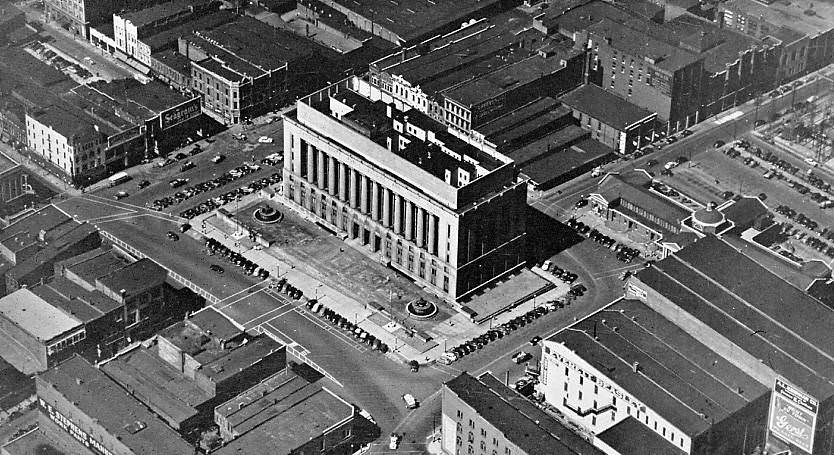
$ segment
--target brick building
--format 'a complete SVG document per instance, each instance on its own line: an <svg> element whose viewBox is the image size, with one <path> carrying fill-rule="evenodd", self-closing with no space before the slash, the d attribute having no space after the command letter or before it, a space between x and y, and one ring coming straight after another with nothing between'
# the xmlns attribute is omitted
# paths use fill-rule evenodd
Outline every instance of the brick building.
<svg viewBox="0 0 834 455"><path fill-rule="evenodd" d="M251 336L236 327L223 316L209 307L162 330L153 340L120 355L102 365L102 370L165 421L168 425L184 434L198 426L212 421L216 406L286 367L286 348L265 336Z"/></svg>
<svg viewBox="0 0 834 455"><path fill-rule="evenodd" d="M355 428L357 408L320 384L311 383L288 369L270 377L219 406L214 411L215 422L224 441L224 446L217 450L217 455L233 455L241 453L260 452L300 455L311 453L330 455L345 455L354 453L357 448L353 443L357 435Z"/></svg>
<svg viewBox="0 0 834 455"><path fill-rule="evenodd" d="M747 453L764 440L769 400L768 387L758 382L737 365L712 351L708 343L687 333L641 302L633 300L620 300L554 335L542 343L542 363L539 389L546 401L593 438L594 445L608 454L724 454Z"/></svg>
<svg viewBox="0 0 834 455"><path fill-rule="evenodd" d="M52 432L66 432L93 453L119 455L155 455L190 454L195 453L195 448L162 422L152 413L128 394L102 372L79 356L74 356L53 368L36 376L37 403L42 427Z"/></svg>
<svg viewBox="0 0 834 455"><path fill-rule="evenodd" d="M591 137L611 148L621 155L629 154L640 148L653 142L655 134L654 130L657 114L637 106L592 84L587 84L568 93L559 99L571 109L580 126L591 132Z"/></svg>
<svg viewBox="0 0 834 455"><path fill-rule="evenodd" d="M463 454L476 455L502 454L507 455L601 455L603 452L524 398L489 373L474 378L465 372L445 383L442 389L441 438L442 454L451 455Z"/></svg>
<svg viewBox="0 0 834 455"><path fill-rule="evenodd" d="M819 455L831 453L834 430L834 346L828 332L834 321L834 311L806 293L763 267L725 240L714 236L707 236L675 254L632 276L626 284L626 297L643 301L645 305L675 324L679 329L704 344L714 353L716 361L729 363L741 369L763 387L780 396L779 406L771 406L768 416L768 439L757 444L770 453L792 452ZM777 382L787 383L798 405L785 406L785 392L777 386ZM778 423L787 418L796 431L789 434ZM784 414L785 409L799 420ZM741 387L745 395L752 389Z"/></svg>

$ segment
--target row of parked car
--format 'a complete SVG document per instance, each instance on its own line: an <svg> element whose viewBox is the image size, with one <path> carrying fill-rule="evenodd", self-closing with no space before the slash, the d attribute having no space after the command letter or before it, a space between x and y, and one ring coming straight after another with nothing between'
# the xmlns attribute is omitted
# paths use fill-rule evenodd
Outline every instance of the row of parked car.
<svg viewBox="0 0 834 455"><path fill-rule="evenodd" d="M205 246L210 255L218 255L224 258L232 264L241 268L246 274L259 277L265 279L269 277L269 272L252 261L244 257L243 255L232 250L213 238L207 238L205 242Z"/></svg>
<svg viewBox="0 0 834 455"><path fill-rule="evenodd" d="M622 262L629 263L639 256L640 251L617 242L612 238L603 234L575 218L571 218L565 223L579 234L596 242L611 250L616 254L616 258Z"/></svg>
<svg viewBox="0 0 834 455"><path fill-rule="evenodd" d="M775 212L784 216L796 222L806 228L813 231L817 230L818 226L817 222L809 218L802 213L798 213L792 208L788 206L782 205L778 205L774 210Z"/></svg>
<svg viewBox="0 0 834 455"><path fill-rule="evenodd" d="M438 360L442 363L449 364L484 347L491 342L499 339L547 314L552 311L562 308L570 302L570 298L561 300L548 302L531 310L523 315L519 316L488 331L445 352Z"/></svg>
<svg viewBox="0 0 834 455"><path fill-rule="evenodd" d="M197 216L215 209L227 204L244 195L252 193L272 184L278 183L283 179L279 173L274 173L272 175L250 183L250 184L225 193L205 201L197 206L181 212L180 216L190 220Z"/></svg>
<svg viewBox="0 0 834 455"><path fill-rule="evenodd" d="M795 228L793 224L786 222L782 223L780 232L783 236L781 241L783 241L789 237L791 237L804 243L829 257L834 258L834 248L823 239L834 240L834 232L830 232L826 229L821 233L821 237L816 237L811 235L800 229Z"/></svg>
<svg viewBox="0 0 834 455"><path fill-rule="evenodd" d="M541 267L545 272L549 272L562 281L566 283L572 284L578 279L578 275L574 273L567 270L561 268L555 264L551 260L547 260L543 262Z"/></svg>
<svg viewBox="0 0 834 455"><path fill-rule="evenodd" d="M220 187L232 182L261 169L261 166L256 164L244 164L217 177L194 185L175 194L152 202L150 207L155 210L159 211L172 205L178 204L197 195ZM177 186L180 186L188 181L185 179L174 179L185 181ZM172 187L174 185L172 180Z"/></svg>
<svg viewBox="0 0 834 455"><path fill-rule="evenodd" d="M366 344L374 350L384 353L390 350L388 345L355 324L345 317L323 305L315 299L308 299L305 303L306 308L312 313L317 315L343 331L357 340ZM283 277L278 281L279 285L286 281Z"/></svg>

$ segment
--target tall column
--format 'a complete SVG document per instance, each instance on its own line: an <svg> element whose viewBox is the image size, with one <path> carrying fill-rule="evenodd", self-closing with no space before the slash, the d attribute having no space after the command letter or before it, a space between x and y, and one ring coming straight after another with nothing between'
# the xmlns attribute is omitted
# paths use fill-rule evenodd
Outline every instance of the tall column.
<svg viewBox="0 0 834 455"><path fill-rule="evenodd" d="M367 213L368 197L368 180L366 176L360 174L359 178L360 192L360 211L363 213Z"/></svg>
<svg viewBox="0 0 834 455"><path fill-rule="evenodd" d="M329 157L327 161L329 165L328 172L328 190L330 195L336 195L337 193L336 183L337 171L337 161L334 157Z"/></svg>
<svg viewBox="0 0 834 455"><path fill-rule="evenodd" d="M393 194L394 210L394 218L393 222L394 232L397 234L401 234L402 230L402 225L401 221L402 213L402 199L397 193Z"/></svg>
<svg viewBox="0 0 834 455"><path fill-rule="evenodd" d="M428 243L427 248L428 252L432 254L436 254L434 247L436 236L437 224L437 220L435 216L430 213L428 215Z"/></svg>
<svg viewBox="0 0 834 455"><path fill-rule="evenodd" d="M372 212L372 218L375 222L379 220L379 206L380 198L382 195L382 188L377 182L371 181L372 201L371 214Z"/></svg>
<svg viewBox="0 0 834 455"><path fill-rule="evenodd" d="M413 223L414 211L414 206L409 200L405 200L406 209L405 230L405 236L407 240L412 240L413 238L414 227Z"/></svg>
<svg viewBox="0 0 834 455"><path fill-rule="evenodd" d="M350 206L355 209L357 206L357 191L359 183L361 180L358 175L357 171L350 169L350 187L349 196Z"/></svg>
<svg viewBox="0 0 834 455"><path fill-rule="evenodd" d="M306 178L310 183L315 182L315 170L314 164L316 159L317 153L316 149L312 145L308 145L306 152L306 159L307 173Z"/></svg>
<svg viewBox="0 0 834 455"><path fill-rule="evenodd" d="M387 188L383 188L383 215L382 224L386 227L391 227L391 199L393 195L391 191Z"/></svg>
<svg viewBox="0 0 834 455"><path fill-rule="evenodd" d="M316 182L319 188L323 190L326 186L325 177L325 168L328 164L323 151L319 150L318 153L318 159L317 163L318 171L317 181Z"/></svg>
<svg viewBox="0 0 834 455"><path fill-rule="evenodd" d="M339 167L340 176L339 181L339 199L342 201L348 201L347 190L347 183L349 178L349 173L352 173L350 168L346 164L342 162Z"/></svg>
<svg viewBox="0 0 834 455"><path fill-rule="evenodd" d="M417 219L416 223L417 225L416 242L418 246L422 247L424 244L424 229L425 227L424 220L426 212L422 208L417 208Z"/></svg>

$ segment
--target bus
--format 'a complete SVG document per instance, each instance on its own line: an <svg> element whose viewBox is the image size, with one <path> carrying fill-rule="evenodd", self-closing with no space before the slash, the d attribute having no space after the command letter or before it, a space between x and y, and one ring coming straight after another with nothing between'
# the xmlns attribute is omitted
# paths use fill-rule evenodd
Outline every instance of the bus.
<svg viewBox="0 0 834 455"><path fill-rule="evenodd" d="M131 177L127 173L122 171L117 173L108 178L110 188L118 185L127 181L131 180Z"/></svg>

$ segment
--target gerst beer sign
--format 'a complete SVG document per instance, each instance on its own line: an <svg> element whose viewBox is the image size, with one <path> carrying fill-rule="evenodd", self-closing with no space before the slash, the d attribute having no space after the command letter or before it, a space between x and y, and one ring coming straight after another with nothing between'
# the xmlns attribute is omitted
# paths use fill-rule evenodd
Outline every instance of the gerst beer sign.
<svg viewBox="0 0 834 455"><path fill-rule="evenodd" d="M819 402L809 395L781 378L776 378L772 395L769 422L769 432L785 442L792 444L810 454L813 450L814 434Z"/></svg>

